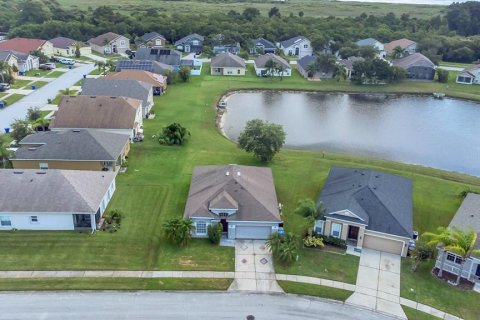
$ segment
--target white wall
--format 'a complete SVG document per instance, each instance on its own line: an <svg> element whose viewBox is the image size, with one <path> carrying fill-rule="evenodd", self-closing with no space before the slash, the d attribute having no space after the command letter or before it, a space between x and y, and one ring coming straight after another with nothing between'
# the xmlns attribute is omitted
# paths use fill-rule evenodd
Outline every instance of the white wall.
<svg viewBox="0 0 480 320"><path fill-rule="evenodd" d="M262 76L262 71L267 70L266 68L257 68L256 64L255 67L254 65L255 71L257 76ZM283 76L291 76L291 68L290 68L283 70ZM280 72L275 71L272 75L278 77L282 75L279 73Z"/></svg>
<svg viewBox="0 0 480 320"><path fill-rule="evenodd" d="M295 56L295 52L297 47L299 48L299 52L298 57L299 59L305 56L312 55L313 51L310 41L306 39L306 40L301 41L289 47L283 48L283 51L285 55Z"/></svg>
<svg viewBox="0 0 480 320"><path fill-rule="evenodd" d="M17 214L19 213L10 214L2 213L1 216L9 216L11 220L11 227L0 227L0 230L9 230L13 229L24 230L74 230L73 218L72 214L49 214L45 213ZM38 222L34 223L30 221L31 216L38 216Z"/></svg>

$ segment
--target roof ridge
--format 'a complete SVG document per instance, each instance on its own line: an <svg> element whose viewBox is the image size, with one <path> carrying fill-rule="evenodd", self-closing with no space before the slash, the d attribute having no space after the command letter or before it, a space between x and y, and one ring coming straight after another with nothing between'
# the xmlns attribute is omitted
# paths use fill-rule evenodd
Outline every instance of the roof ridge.
<svg viewBox="0 0 480 320"><path fill-rule="evenodd" d="M249 191L248 193L266 210L270 216L276 219L278 218L265 206L265 204L261 201L254 195ZM238 180L237 181L237 177L233 177L234 180L238 182L244 189L245 190L249 190L244 186L245 185Z"/></svg>
<svg viewBox="0 0 480 320"><path fill-rule="evenodd" d="M75 191L79 196L84 203L85 204L91 209L94 210L96 210L96 208L93 208L88 202L85 198L81 191L77 189L77 188L71 181L68 176L64 173L69 170L60 170L58 171L62 176Z"/></svg>

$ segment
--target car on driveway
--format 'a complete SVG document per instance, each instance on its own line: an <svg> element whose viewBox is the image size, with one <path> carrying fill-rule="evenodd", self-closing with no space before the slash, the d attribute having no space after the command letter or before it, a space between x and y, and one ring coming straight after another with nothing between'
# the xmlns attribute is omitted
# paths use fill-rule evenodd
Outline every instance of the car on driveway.
<svg viewBox="0 0 480 320"><path fill-rule="evenodd" d="M10 84L6 83L0 83L0 92L4 92L10 89Z"/></svg>
<svg viewBox="0 0 480 320"><path fill-rule="evenodd" d="M44 70L52 70L56 68L56 67L55 63L44 63L46 64L41 64L39 67L39 69Z"/></svg>
<svg viewBox="0 0 480 320"><path fill-rule="evenodd" d="M58 62L62 63L63 64L69 65L73 65L75 64L75 60L74 59L62 58L58 58Z"/></svg>

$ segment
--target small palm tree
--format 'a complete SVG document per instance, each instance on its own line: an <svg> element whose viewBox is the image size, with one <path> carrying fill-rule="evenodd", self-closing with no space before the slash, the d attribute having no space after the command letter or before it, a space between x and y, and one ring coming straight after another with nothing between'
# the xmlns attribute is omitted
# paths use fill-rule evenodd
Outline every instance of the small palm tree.
<svg viewBox="0 0 480 320"><path fill-rule="evenodd" d="M403 56L404 52L404 51L400 46L396 46L393 50L392 55L394 59L399 58Z"/></svg>
<svg viewBox="0 0 480 320"><path fill-rule="evenodd" d="M318 70L318 67L316 63L312 63L308 65L306 69L307 73L307 75L309 78L313 78L315 74Z"/></svg>
<svg viewBox="0 0 480 320"><path fill-rule="evenodd" d="M267 72L267 75L271 77L272 76L273 76L277 67L277 64L271 59L265 63L265 67Z"/></svg>
<svg viewBox="0 0 480 320"><path fill-rule="evenodd" d="M4 83L5 81L5 75L10 79L12 75L13 71L12 67L7 63L3 61L0 61L0 74L2 81L0 82Z"/></svg>
<svg viewBox="0 0 480 320"><path fill-rule="evenodd" d="M283 79L284 74L285 70L285 67L283 65L279 64L276 68L276 73L280 75L280 81L284 80Z"/></svg>
<svg viewBox="0 0 480 320"><path fill-rule="evenodd" d="M167 221L164 225L164 229L166 237L172 242L181 246L186 246L191 241L192 237L192 233L195 229L192 220L186 220L179 218L175 218Z"/></svg>
<svg viewBox="0 0 480 320"><path fill-rule="evenodd" d="M98 69L104 76L106 73L106 63L102 61L98 61L94 64L98 67Z"/></svg>
<svg viewBox="0 0 480 320"><path fill-rule="evenodd" d="M299 239L297 234L289 233L283 236L275 232L270 235L266 242L266 246L270 249L274 257L287 264L293 262L296 258L298 250Z"/></svg>
<svg viewBox="0 0 480 320"><path fill-rule="evenodd" d="M48 120L43 117L39 117L33 124L33 128L34 126L35 131L46 131L46 128L47 130L49 124L49 120Z"/></svg>
<svg viewBox="0 0 480 320"><path fill-rule="evenodd" d="M437 233L427 232L424 233L423 236L427 241L427 245L435 246L439 247L444 251L441 262L440 269L438 275L440 277L442 277L444 264L446 257L446 252L445 247L450 245L453 241L451 234L451 230L447 228L443 227L437 228Z"/></svg>
<svg viewBox="0 0 480 320"><path fill-rule="evenodd" d="M347 74L346 70L344 66L340 64L336 64L338 65L335 65L334 74L335 79L338 81L343 80L345 81L347 78Z"/></svg>
<svg viewBox="0 0 480 320"><path fill-rule="evenodd" d="M6 164L8 160L8 158L12 155L12 151L10 149L9 151L10 141L11 141L9 136L4 134L0 134L0 157L2 160L3 169L7 168L6 167Z"/></svg>

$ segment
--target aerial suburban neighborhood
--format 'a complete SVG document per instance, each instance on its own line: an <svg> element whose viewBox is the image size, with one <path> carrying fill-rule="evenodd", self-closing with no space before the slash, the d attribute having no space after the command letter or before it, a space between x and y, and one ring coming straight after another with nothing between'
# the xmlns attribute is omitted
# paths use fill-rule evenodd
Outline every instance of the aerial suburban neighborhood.
<svg viewBox="0 0 480 320"><path fill-rule="evenodd" d="M0 299L3 308L0 319L166 318L174 319L480 319L480 42L479 1L434 4L412 1L407 4L301 0L262 2L176 2L80 3L39 0L11 1L0 12Z"/></svg>

